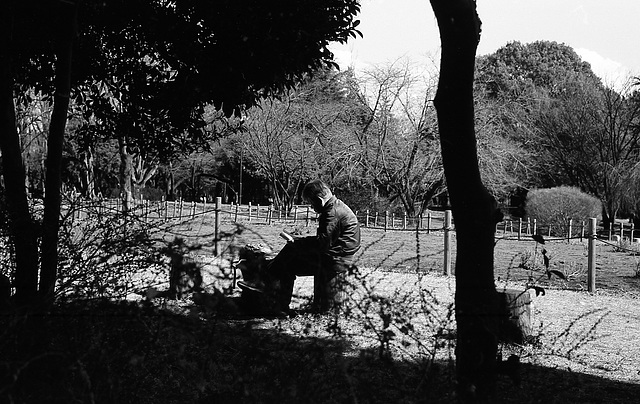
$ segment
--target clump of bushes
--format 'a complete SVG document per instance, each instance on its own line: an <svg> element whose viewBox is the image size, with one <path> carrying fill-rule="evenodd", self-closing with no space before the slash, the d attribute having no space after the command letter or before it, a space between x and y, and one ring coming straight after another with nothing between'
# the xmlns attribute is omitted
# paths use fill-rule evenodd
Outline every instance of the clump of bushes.
<svg viewBox="0 0 640 404"><path fill-rule="evenodd" d="M599 216L601 211L601 204L600 200L590 195L583 192L579 188L573 187L561 186L553 188L532 190L528 193L526 201L526 213L528 217L537 219L537 222L542 225L551 226L551 234L557 236L564 236L568 234L569 221L571 218L574 224L574 229L578 229L577 224L590 218Z"/></svg>

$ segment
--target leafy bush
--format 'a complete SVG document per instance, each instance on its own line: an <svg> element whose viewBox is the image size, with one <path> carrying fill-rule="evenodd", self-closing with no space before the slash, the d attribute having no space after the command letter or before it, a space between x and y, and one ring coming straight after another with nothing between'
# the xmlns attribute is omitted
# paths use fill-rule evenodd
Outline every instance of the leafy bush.
<svg viewBox="0 0 640 404"><path fill-rule="evenodd" d="M598 217L601 211L601 204L600 200L579 190L577 187L567 187L563 186L554 188L533 190L528 193L526 203L526 212L528 217L537 219L537 223L552 226L552 235L561 236L567 235L568 231L568 225L570 218L575 223L594 217Z"/></svg>
<svg viewBox="0 0 640 404"><path fill-rule="evenodd" d="M56 294L57 300L99 299L103 298L124 299L133 294L140 294L148 287L163 283L168 278L169 268L169 259L162 249L162 244L153 239L154 224L143 220L141 212L122 213L105 204L70 198L64 204L60 230L58 276Z"/></svg>

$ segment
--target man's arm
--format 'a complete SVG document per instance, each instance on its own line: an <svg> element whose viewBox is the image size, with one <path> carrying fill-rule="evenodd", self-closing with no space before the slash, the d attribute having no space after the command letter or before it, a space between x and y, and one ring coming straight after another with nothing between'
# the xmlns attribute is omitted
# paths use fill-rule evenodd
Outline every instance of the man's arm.
<svg viewBox="0 0 640 404"><path fill-rule="evenodd" d="M336 215L335 209L332 208L320 214L319 219L319 223L317 233L317 238L319 245L321 251L326 252L335 244L339 236L339 221Z"/></svg>

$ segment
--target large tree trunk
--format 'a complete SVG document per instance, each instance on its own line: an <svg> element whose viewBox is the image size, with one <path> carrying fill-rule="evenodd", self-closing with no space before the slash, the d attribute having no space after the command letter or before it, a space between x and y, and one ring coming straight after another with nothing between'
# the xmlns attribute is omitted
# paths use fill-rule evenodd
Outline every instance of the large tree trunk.
<svg viewBox="0 0 640 404"><path fill-rule="evenodd" d="M37 238L34 224L30 215L25 184L25 172L19 138L16 127L15 107L13 101L13 79L11 69L10 42L11 34L11 24L8 18L0 18L0 149L2 153L2 170L10 228L15 248L16 267L13 285L16 289L15 300L19 305L28 304L37 296L38 274L38 261ZM2 17L11 17L8 13Z"/></svg>
<svg viewBox="0 0 640 404"><path fill-rule="evenodd" d="M439 83L435 100L440 134L444 168L457 234L455 315L457 324L456 367L458 396L461 402L490 402L495 392L497 340L497 297L493 274L493 256L495 223L500 217L495 200L484 187L480 175L477 156L474 122L473 84L476 49L480 34L480 20L477 14L475 0L430 0L439 25L442 47Z"/></svg>
<svg viewBox="0 0 640 404"><path fill-rule="evenodd" d="M61 173L63 145L66 126L71 86L71 67L73 43L75 34L76 8L74 3L60 2L58 23L61 31L56 41L55 85L54 104L51 119L47 144L47 151L43 227L41 276L40 277L40 292L45 302L51 304L53 300L57 275L58 253L58 239L61 198Z"/></svg>

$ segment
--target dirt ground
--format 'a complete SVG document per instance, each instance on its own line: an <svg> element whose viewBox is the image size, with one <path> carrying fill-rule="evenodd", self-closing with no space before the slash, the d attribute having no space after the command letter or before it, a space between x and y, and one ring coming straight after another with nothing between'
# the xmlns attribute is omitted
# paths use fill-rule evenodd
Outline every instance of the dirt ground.
<svg viewBox="0 0 640 404"><path fill-rule="evenodd" d="M523 362L559 369L589 374L615 380L640 384L640 299L606 292L592 293L563 290L547 290L544 296L532 294L532 323L535 335L540 337L539 345L535 347L528 345L505 348L505 358L507 353L517 353ZM415 274L397 273L377 273L374 290L381 295L392 296L407 292L418 284L432 293L442 308L453 302L455 290L455 282L453 278L432 274L422 275L418 278ZM299 278L296 284L297 303L301 304L312 295L313 287L311 279ZM503 286L507 288L517 288L519 284L511 282Z"/></svg>
<svg viewBox="0 0 640 404"><path fill-rule="evenodd" d="M495 251L495 272L497 288L524 288L528 280L535 279L537 284L545 289L545 294L540 296L531 293L533 322L540 344L533 346L509 347L517 352L524 362L567 371L580 372L640 385L640 278L637 274L639 258L627 252L618 252L616 246L597 241L596 274L596 293L587 293L587 241L547 241L544 246L535 243L532 239L525 238L521 241L504 239L497 240ZM375 285L368 291L394 300L418 290L427 291L435 297L441 310L450 309L455 291L455 278L443 276L443 232L421 233L406 231L388 231L364 228L363 233L363 248L359 255L358 266L369 273L369 285ZM269 245L276 253L285 243L277 234L283 230L300 235L313 234L314 228L281 223L273 225L252 224L225 241L225 247L250 243ZM312 278L297 278L294 305L303 305L312 296ZM564 273L566 280L555 277L548 279L541 270L541 248L546 248L551 268ZM206 230L206 224L191 226L191 230L202 235ZM535 260L538 269L526 269L521 266L530 267ZM455 234L453 240L453 258L455 262ZM440 318L448 316L442 311Z"/></svg>

